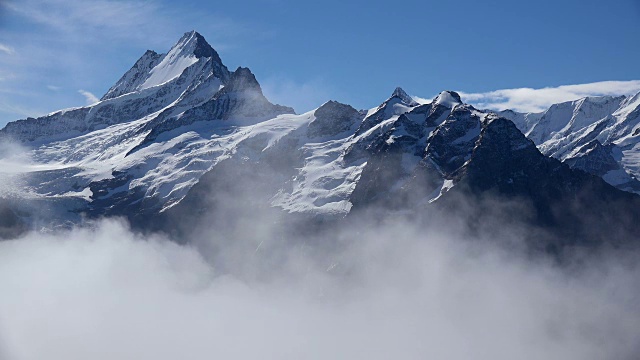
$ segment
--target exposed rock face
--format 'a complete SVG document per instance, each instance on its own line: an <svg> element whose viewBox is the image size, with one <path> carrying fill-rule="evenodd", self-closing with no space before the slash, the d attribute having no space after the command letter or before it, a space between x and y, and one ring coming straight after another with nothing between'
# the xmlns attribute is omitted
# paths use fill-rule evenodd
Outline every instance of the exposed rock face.
<svg viewBox="0 0 640 360"><path fill-rule="evenodd" d="M565 161L570 167L581 170L594 175L602 177L610 171L622 169L619 164L615 159L614 152L618 154L615 155L621 155L621 151L613 144L611 144L604 146L597 140L593 140L592 142L588 143L578 150L577 155L567 159Z"/></svg>
<svg viewBox="0 0 640 360"><path fill-rule="evenodd" d="M109 90L100 100L102 101L117 97L134 91L142 85L147 80L149 72L163 59L164 55L156 53L155 51L147 50L143 55L134 65L130 70L125 73L121 79L113 86Z"/></svg>
<svg viewBox="0 0 640 360"><path fill-rule="evenodd" d="M571 168L558 160L543 156L531 141L525 138L509 120L497 119L486 123L470 160L460 171L458 191L473 194L477 197L492 194L499 199L517 200L519 205L528 204L532 209L520 217L555 234L561 243L550 244L555 250L559 246L593 243L619 244L629 240L629 236L633 231L634 223L640 220L640 213L636 210L640 205L640 198L610 186L599 177ZM612 221L618 224L613 234L608 224ZM523 211L521 207L513 211Z"/></svg>
<svg viewBox="0 0 640 360"><path fill-rule="evenodd" d="M307 133L309 137L327 137L334 136L349 130L360 122L364 116L351 106L339 103L335 101L329 101L320 107L314 112L315 120L310 123Z"/></svg>
<svg viewBox="0 0 640 360"><path fill-rule="evenodd" d="M471 109L463 107L457 107L442 124L435 129L426 148L426 154L431 161L445 174L450 175L464 164L469 159L480 133L481 127L481 115L472 111Z"/></svg>
<svg viewBox="0 0 640 360"><path fill-rule="evenodd" d="M10 239L15 238L21 235L28 230L28 226L16 213L9 204L4 201L0 201L0 240L6 239Z"/></svg>

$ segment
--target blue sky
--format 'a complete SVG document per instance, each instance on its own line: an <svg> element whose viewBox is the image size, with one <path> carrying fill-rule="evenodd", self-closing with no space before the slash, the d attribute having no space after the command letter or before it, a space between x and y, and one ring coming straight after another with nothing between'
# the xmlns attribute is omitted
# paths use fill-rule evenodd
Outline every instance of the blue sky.
<svg viewBox="0 0 640 360"><path fill-rule="evenodd" d="M429 98L445 89L461 91L468 100L491 107L514 107L523 110L537 110L549 103L592 94L614 94L640 91L640 45L640 0L582 1L406 1L297 1L275 0L231 1L160 1L0 0L0 125L15 119L39 115L63 108L83 105L102 95L148 48L164 53L186 31L196 29L217 49L226 65L232 70L241 65L250 67L272 101L295 107L299 112L311 109L330 99L348 103L358 108L370 108L385 100L397 85L414 95Z"/></svg>

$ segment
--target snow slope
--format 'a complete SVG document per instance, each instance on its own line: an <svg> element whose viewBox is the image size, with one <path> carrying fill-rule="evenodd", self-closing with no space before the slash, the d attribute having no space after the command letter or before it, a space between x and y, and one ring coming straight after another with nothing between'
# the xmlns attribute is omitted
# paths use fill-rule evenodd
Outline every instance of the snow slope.
<svg viewBox="0 0 640 360"><path fill-rule="evenodd" d="M612 185L626 191L640 192L640 164L637 153L640 148L640 94L627 97L623 96L619 97L604 96L600 97L589 97L570 102L553 105L543 113L533 114L517 113L509 110L500 112L500 115L512 120L527 137L534 141L543 154L554 157L575 167L601 177Z"/></svg>

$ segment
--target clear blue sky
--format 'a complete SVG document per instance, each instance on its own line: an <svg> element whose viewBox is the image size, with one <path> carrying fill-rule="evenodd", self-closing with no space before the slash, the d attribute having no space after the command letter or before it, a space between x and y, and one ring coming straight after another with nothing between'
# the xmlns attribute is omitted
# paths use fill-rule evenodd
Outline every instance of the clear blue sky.
<svg viewBox="0 0 640 360"><path fill-rule="evenodd" d="M374 107L387 98L396 86L401 86L411 94L427 98L445 89L474 93L521 87L539 88L613 80L640 80L640 0L582 1L567 0L545 1L296 1L274 0L232 1L172 1L150 0L144 2L59 0L0 0L0 126L9 121L68 107L84 105L91 93L99 98L148 48L164 53L186 31L196 29L217 49L226 65L233 70L240 65L250 67L272 99L301 111L311 109L331 98L360 108Z"/></svg>

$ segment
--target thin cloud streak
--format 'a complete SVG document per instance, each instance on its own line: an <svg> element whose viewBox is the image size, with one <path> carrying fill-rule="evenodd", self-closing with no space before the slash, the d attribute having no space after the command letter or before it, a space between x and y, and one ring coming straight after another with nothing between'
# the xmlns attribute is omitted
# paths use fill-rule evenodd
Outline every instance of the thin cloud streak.
<svg viewBox="0 0 640 360"><path fill-rule="evenodd" d="M175 36L196 27L201 31L209 30L214 34L219 34L221 38L230 38L235 35L250 33L246 26L226 18L213 15L209 15L206 22L194 20L200 18L199 13L182 8L179 14L173 9L159 1L128 2L109 0L98 0L88 3L84 1L72 0L48 0L42 1L24 0L19 2L13 1L9 2L7 8L15 14L24 18L31 22L45 26L51 31L60 32L73 38L74 42L94 43L99 38L108 41L133 41L145 46L154 46L164 44L168 41L175 41Z"/></svg>
<svg viewBox="0 0 640 360"><path fill-rule="evenodd" d="M80 29L94 29L98 28L112 36L119 36L127 33L137 22L132 20L145 18L156 12L156 8L153 2L145 2L133 3L114 1L95 1L90 3L74 1L48 0L44 2L27 1L15 2L10 3L9 9L33 22L47 26L59 31L74 32ZM91 40L91 37L87 36L87 40Z"/></svg>
<svg viewBox="0 0 640 360"><path fill-rule="evenodd" d="M11 47L8 46L1 43L0 44L0 51L5 53L9 55L13 55L15 54L15 50Z"/></svg>
<svg viewBox="0 0 640 360"><path fill-rule="evenodd" d="M13 114L18 115L24 117L36 117L41 116L46 114L46 111L31 108L23 107L22 106L9 103L0 100L0 113Z"/></svg>
<svg viewBox="0 0 640 360"><path fill-rule="evenodd" d="M92 93L88 91L80 89L78 92L85 97L86 101L86 105L91 105L96 103L99 102L99 98Z"/></svg>
<svg viewBox="0 0 640 360"><path fill-rule="evenodd" d="M629 81L606 81L582 84L570 85L566 85L555 87L547 87L538 89L528 88L521 88L505 89L482 93L470 93L460 92L463 101L483 109L499 110L510 109L522 112L542 112L554 104L578 99L591 96L612 96L631 95L640 92L640 80L631 80Z"/></svg>

